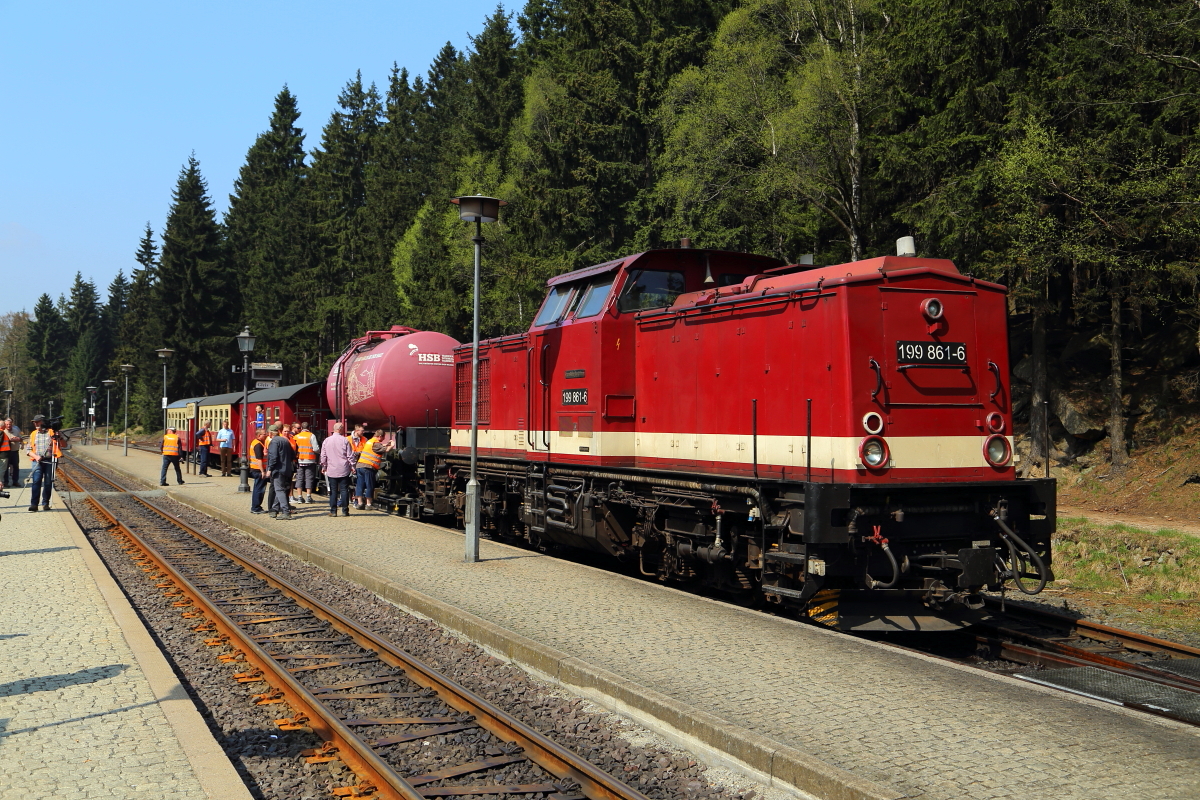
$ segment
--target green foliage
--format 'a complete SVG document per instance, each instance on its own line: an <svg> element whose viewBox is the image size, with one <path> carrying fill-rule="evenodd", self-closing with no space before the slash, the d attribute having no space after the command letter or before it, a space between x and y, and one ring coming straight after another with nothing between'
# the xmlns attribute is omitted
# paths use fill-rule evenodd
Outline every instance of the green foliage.
<svg viewBox="0 0 1200 800"><path fill-rule="evenodd" d="M160 365L152 350L165 344L180 351L172 361L172 397L222 390L237 329L250 324L261 357L284 362L288 380L318 379L352 336L398 323L470 337L473 227L459 220L447 199L460 194L491 194L510 201L499 223L483 227L482 334L510 333L526 328L552 275L688 236L702 246L759 252L789 259L812 252L820 265L891 252L896 236L915 235L921 254L954 258L962 269L1010 284L1013 310L1050 320L1049 341L1100 328L1113 346L1113 385L1121 386L1123 343L1165 327L1200 329L1200 231L1196 131L1200 129L1200 18L1185 0L994 0L973 4L924 0L529 0L515 17L499 6L482 21L464 53L446 44L423 75L393 66L383 96L359 74L346 84L314 150L306 154L298 102L286 87L276 96L268 127L248 149L223 226L216 223L194 158L181 172L163 237L161 265L148 225L130 279L115 279L102 309L93 284L78 277L68 298L43 297L22 345L39 358L36 402L64 401L68 353L97 325L101 364L135 364L133 416L140 424L157 425ZM1119 424L1123 398L1114 390L1114 421ZM49 329L62 353L46 352Z"/></svg>
<svg viewBox="0 0 1200 800"><path fill-rule="evenodd" d="M21 311L0 315L0 366L5 368L0 380L0 388L13 390L11 395L5 395L4 413L11 416L22 428L33 415L31 397L34 387L31 379L27 343L31 320L28 313Z"/></svg>
<svg viewBox="0 0 1200 800"><path fill-rule="evenodd" d="M91 386L99 389L103 366L100 330L96 325L83 330L71 352L65 374L64 404L63 411L65 427L83 423L88 395L86 387Z"/></svg>

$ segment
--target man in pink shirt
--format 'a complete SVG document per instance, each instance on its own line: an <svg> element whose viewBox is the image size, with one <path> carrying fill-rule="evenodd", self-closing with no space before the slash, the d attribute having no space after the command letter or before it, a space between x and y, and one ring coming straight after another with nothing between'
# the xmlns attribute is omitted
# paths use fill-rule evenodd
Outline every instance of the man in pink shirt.
<svg viewBox="0 0 1200 800"><path fill-rule="evenodd" d="M329 490L330 506L330 516L337 516L337 507L341 507L343 517L349 515L349 503L350 477L357 458L350 441L344 434L344 423L335 423L334 431L321 446L319 456L320 470L326 477Z"/></svg>

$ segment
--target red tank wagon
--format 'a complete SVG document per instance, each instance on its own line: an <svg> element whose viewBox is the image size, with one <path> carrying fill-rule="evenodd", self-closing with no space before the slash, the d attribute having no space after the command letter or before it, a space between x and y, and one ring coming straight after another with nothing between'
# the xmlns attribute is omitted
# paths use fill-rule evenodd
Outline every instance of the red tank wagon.
<svg viewBox="0 0 1200 800"><path fill-rule="evenodd" d="M388 331L369 331L349 344L330 371L325 393L335 419L349 423L363 423L369 428L387 429L435 426L448 422L453 386L453 350L459 343L447 335L431 331L419 331L401 326L394 326Z"/></svg>
<svg viewBox="0 0 1200 800"><path fill-rule="evenodd" d="M731 593L757 594L843 628L938 627L982 605L980 591L1013 581L1023 590L1038 591L1050 574L1050 544L1055 512L1054 481L1017 479L1014 468L1005 288L961 274L947 259L885 257L821 268L785 264L745 254L682 248L647 252L556 277L530 331L481 343L479 440L484 518L495 533L595 550L634 562L645 575L706 585ZM426 511L445 511L464 482L470 423L470 346L455 350L455 402L449 455L426 457L422 497L407 500Z"/></svg>

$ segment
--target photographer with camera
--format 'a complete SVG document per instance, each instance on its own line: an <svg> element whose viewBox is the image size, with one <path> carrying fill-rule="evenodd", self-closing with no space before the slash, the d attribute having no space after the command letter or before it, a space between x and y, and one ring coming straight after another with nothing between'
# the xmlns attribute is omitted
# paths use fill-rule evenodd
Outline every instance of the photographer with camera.
<svg viewBox="0 0 1200 800"><path fill-rule="evenodd" d="M54 473L58 460L61 456L60 437L56 430L48 426L46 418L39 414L33 418L34 431L30 433L27 451L31 459L32 481L31 505L28 510L35 513L38 509L39 490L42 496L42 510L49 510L51 494L53 490Z"/></svg>

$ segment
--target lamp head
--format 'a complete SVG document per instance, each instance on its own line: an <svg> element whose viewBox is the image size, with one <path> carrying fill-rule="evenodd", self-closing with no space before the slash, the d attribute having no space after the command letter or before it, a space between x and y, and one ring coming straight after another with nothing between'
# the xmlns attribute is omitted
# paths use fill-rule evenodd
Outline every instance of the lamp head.
<svg viewBox="0 0 1200 800"><path fill-rule="evenodd" d="M133 371L135 367L131 364L123 364L119 367L122 372L127 374Z"/></svg>
<svg viewBox="0 0 1200 800"><path fill-rule="evenodd" d="M500 206L508 205L506 201L491 197L477 195L452 198L450 202L459 206L459 215L461 220L471 222L497 222Z"/></svg>
<svg viewBox="0 0 1200 800"><path fill-rule="evenodd" d="M250 334L248 326L245 326L242 332L235 337L238 343L239 350L244 353L249 353L253 352L256 341L256 337Z"/></svg>
<svg viewBox="0 0 1200 800"><path fill-rule="evenodd" d="M154 351L163 359L168 359L174 354L175 350L168 348L161 348Z"/></svg>
<svg viewBox="0 0 1200 800"><path fill-rule="evenodd" d="M102 385L107 389L112 388L116 383L116 381L112 379L106 379L101 381Z"/></svg>

